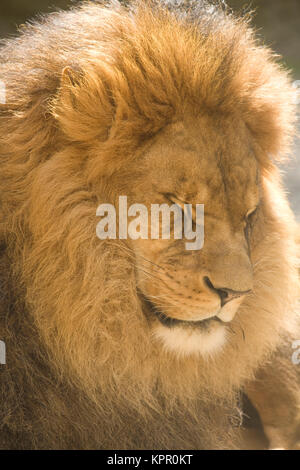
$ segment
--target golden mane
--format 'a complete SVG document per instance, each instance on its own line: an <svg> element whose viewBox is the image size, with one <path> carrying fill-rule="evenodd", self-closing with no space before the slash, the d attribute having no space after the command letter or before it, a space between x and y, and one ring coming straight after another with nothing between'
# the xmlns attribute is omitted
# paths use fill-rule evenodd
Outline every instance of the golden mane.
<svg viewBox="0 0 300 470"><path fill-rule="evenodd" d="M194 10L187 14L160 6L164 2L139 2L128 9L115 3L107 5L85 3L69 11L52 14L26 27L16 39L7 40L0 50L0 79L7 85L7 103L1 106L0 166L1 172L0 240L4 248L2 257L3 297L0 327L0 338L5 341L9 352L8 367L1 373L1 445L21 447L118 448L138 447L168 448L223 447L232 442L232 419L238 411L237 396L244 382L253 377L255 370L282 341L281 332L292 328L289 313L294 302L297 280L294 263L293 218L280 188L272 161L282 159L289 149L295 115L289 78L275 61L269 49L258 45L247 22L217 8L213 11L203 3L194 18ZM103 175L111 174L128 159L136 157L140 148L169 123L180 120L186 111L193 114L236 115L245 122L251 133L261 167L268 178L269 216L268 229L255 248L255 294L242 304L240 326L246 337L241 334L216 359L179 358L154 346L147 332L147 325L137 294L134 267L120 240L100 241L95 236L95 210L102 199L115 197L113 189L103 186ZM282 218L273 218L271 208L274 194L282 208ZM219 417L216 403L223 403L224 415Z"/></svg>

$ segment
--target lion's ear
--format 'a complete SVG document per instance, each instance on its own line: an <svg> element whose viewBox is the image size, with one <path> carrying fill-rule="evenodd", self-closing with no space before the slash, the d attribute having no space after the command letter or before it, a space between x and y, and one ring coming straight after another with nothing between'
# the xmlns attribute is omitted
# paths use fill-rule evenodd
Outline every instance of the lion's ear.
<svg viewBox="0 0 300 470"><path fill-rule="evenodd" d="M73 142L91 142L96 139L102 141L106 140L113 117L113 112L111 100L109 96L109 91L101 78L101 75L91 68L89 69L83 69L75 64L64 68L61 75L60 84L56 97L53 102L52 108L52 112L59 124L66 137Z"/></svg>

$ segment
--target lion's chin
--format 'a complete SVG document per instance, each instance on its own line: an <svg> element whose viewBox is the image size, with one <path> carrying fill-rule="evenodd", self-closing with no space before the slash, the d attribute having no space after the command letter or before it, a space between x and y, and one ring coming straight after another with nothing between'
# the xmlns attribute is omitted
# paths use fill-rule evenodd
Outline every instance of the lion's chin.
<svg viewBox="0 0 300 470"><path fill-rule="evenodd" d="M187 328L183 326L177 326L173 328L169 328L157 322L153 327L153 335L163 346L167 350L180 356L199 355L209 358L222 350L226 342L227 336L227 329L225 325L215 322L205 329L199 328Z"/></svg>

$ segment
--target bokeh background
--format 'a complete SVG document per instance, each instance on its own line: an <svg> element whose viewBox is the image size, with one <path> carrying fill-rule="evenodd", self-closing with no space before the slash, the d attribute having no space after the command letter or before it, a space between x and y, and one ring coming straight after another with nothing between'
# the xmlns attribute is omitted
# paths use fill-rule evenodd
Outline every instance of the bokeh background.
<svg viewBox="0 0 300 470"><path fill-rule="evenodd" d="M282 56L282 62L291 70L294 81L300 80L300 0L227 0L227 4L235 11L249 11L254 10L253 23L257 29L257 33L261 38L263 42L271 47ZM38 14L50 12L60 8L64 9L76 3L76 1L68 0L0 0L0 37L6 37L16 34L18 26ZM300 142L299 138L295 140L295 146L294 157L283 170L285 183L291 204L297 218L300 223Z"/></svg>

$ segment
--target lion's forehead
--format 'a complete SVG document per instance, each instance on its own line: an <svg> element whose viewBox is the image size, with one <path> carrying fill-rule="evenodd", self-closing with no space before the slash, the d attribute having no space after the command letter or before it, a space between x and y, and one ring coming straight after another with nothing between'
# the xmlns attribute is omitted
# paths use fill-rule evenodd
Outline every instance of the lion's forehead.
<svg viewBox="0 0 300 470"><path fill-rule="evenodd" d="M137 177L135 179L135 188L140 187L140 191L143 196L154 199L150 202L156 202L155 198L157 194L170 193L175 194L180 200L194 204L204 204L207 211L222 215L225 212L236 213L240 216L256 205L259 197L259 184L258 165L252 148L251 141L243 123L228 123L215 125L214 121L208 122L201 120L197 123L177 123L164 130L142 157L142 165L139 161Z"/></svg>
<svg viewBox="0 0 300 470"><path fill-rule="evenodd" d="M180 199L190 203L201 203L215 205L218 201L221 208L228 202L231 206L242 202L246 205L255 205L259 195L259 179L258 168L255 157L248 152L238 158L229 154L217 155L191 151L178 148L176 154L171 155L164 163L162 167L158 166L155 172L155 176L152 181L155 187L161 188L162 192L166 192L175 193Z"/></svg>

